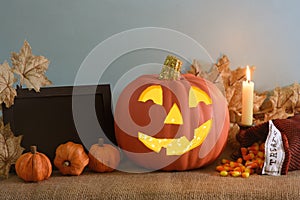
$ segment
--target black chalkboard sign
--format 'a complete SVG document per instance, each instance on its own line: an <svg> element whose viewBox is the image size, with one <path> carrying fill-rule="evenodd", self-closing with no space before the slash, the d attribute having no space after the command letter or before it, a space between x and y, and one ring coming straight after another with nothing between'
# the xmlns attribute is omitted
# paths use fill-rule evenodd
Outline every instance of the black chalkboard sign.
<svg viewBox="0 0 300 200"><path fill-rule="evenodd" d="M43 88L38 93L32 90L18 88L13 107L7 108L2 103L3 118L4 124L10 123L11 129L15 135L24 135L21 144L26 150L24 151L29 151L31 145L37 145L39 151L46 154L53 162L55 155L55 151L58 145L71 141L78 143L83 144L87 151L93 143L97 143L99 137L104 137L106 143L111 143L116 144L114 133L114 124L111 109L111 94L110 87L107 83L106 85L84 86L67 86Z"/></svg>

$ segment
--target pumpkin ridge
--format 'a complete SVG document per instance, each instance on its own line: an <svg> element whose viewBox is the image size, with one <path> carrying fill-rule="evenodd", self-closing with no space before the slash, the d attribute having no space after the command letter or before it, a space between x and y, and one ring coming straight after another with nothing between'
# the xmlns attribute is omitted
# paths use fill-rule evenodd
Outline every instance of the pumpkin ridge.
<svg viewBox="0 0 300 200"><path fill-rule="evenodd" d="M23 154L17 161L16 165L16 169L20 169L21 170L16 170L18 176L25 180L28 180L29 174L32 172L25 173L25 174L20 171L27 167L30 169L32 169L32 162L30 157L25 156L25 154Z"/></svg>
<svg viewBox="0 0 300 200"><path fill-rule="evenodd" d="M28 166L29 170L27 175L25 175L27 181L28 179L29 181L30 177L33 177L34 176L33 171L34 167L33 166L33 161L32 157L28 157L29 168ZM26 167L25 165L24 167Z"/></svg>
<svg viewBox="0 0 300 200"><path fill-rule="evenodd" d="M38 178L38 174L37 170L39 170L37 166L37 162L41 161L40 160L36 153L33 153L31 159L32 165L31 174L32 172L33 181L37 181L39 177Z"/></svg>
<svg viewBox="0 0 300 200"><path fill-rule="evenodd" d="M50 161L48 157L45 154L41 153L38 152L38 156L39 156L42 168L43 173L41 174L44 174L44 178L46 178L46 179L50 177L52 172L52 166ZM50 169L51 169L51 170L47 170L47 168Z"/></svg>

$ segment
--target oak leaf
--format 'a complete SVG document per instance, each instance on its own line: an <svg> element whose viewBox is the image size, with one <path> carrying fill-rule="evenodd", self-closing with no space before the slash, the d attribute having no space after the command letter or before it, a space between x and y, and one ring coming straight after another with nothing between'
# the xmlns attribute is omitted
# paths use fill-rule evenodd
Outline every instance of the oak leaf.
<svg viewBox="0 0 300 200"><path fill-rule="evenodd" d="M0 63L0 104L4 102L7 108L14 104L14 99L17 94L16 90L13 87L15 80L14 74L9 66L10 65L6 62L5 62L1 65Z"/></svg>
<svg viewBox="0 0 300 200"><path fill-rule="evenodd" d="M11 55L11 59L13 67L13 72L14 72L20 76L20 85L24 85L25 84L29 90L33 89L37 92L39 92L41 86L51 85L51 81L45 76L45 73L48 68L49 63L48 59L43 56L36 56L32 54L32 51L30 45L25 39L24 44L19 53L17 53L13 52Z"/></svg>
<svg viewBox="0 0 300 200"><path fill-rule="evenodd" d="M17 160L22 154L24 150L24 148L20 146L21 140L22 140L22 136L17 136L16 138L10 128L10 124L8 124L4 126L1 122L0 133L0 176L6 178L8 177L11 165L15 164Z"/></svg>

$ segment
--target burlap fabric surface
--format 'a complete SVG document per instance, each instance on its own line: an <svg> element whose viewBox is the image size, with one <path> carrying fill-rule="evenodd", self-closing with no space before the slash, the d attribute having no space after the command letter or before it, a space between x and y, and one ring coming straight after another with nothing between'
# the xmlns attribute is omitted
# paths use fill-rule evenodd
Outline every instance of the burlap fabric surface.
<svg viewBox="0 0 300 200"><path fill-rule="evenodd" d="M279 177L253 175L248 178L220 177L215 170L216 165L220 163L220 159L205 168L191 171L179 172L156 172L135 174L116 171L117 172L99 174L86 171L81 176L61 176L56 170L48 180L37 183L25 183L14 174L10 174L10 178L0 181L0 199L73 199L138 199L210 199L214 200L219 199L270 199L274 200L281 199L292 199L296 200L300 199L300 171L294 171ZM219 159L227 157L232 151L228 148Z"/></svg>

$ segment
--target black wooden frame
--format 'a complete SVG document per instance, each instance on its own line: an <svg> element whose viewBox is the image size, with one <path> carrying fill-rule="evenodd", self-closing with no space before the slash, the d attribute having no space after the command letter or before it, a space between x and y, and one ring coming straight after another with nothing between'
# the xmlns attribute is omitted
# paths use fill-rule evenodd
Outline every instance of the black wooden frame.
<svg viewBox="0 0 300 200"><path fill-rule="evenodd" d="M54 159L57 146L66 142L71 141L77 143L83 144L87 151L91 144L87 145L83 143L75 125L72 110L72 100L77 99L76 101L82 102L82 106L86 104L86 99L91 97L95 99L95 109L99 124L103 132L101 133L93 133L92 137L102 137L104 133L108 139L104 142L110 143L109 142L116 144L114 132L114 123L111 108L111 94L110 85L106 84L101 85L75 86L66 86L41 88L40 92L30 91L27 89L17 88L17 95L14 101L14 105L7 109L3 103L2 105L3 119L4 124L9 123L12 131L16 135L23 135L23 137L21 145L25 148L25 152L30 150L30 145L37 145L39 151L44 153L52 160ZM87 129L89 129L89 121L87 118L86 123ZM76 89L75 95L73 93L73 89ZM94 143L98 143L96 138ZM90 133L82 133L86 135ZM94 130L88 130L91 132Z"/></svg>

